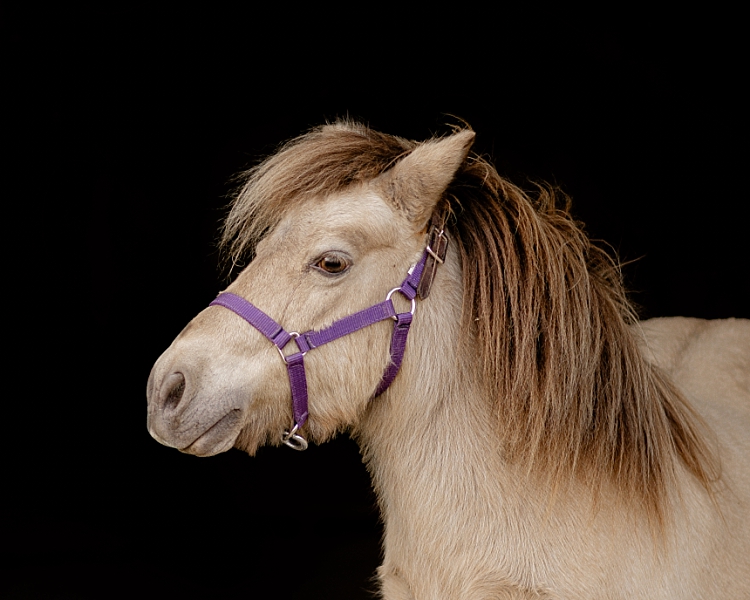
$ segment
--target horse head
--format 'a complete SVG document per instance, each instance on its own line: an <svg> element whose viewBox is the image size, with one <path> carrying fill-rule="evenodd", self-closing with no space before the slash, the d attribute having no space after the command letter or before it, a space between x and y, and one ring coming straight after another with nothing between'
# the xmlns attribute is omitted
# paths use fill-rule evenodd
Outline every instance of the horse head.
<svg viewBox="0 0 750 600"><path fill-rule="evenodd" d="M457 170L465 159L475 135L469 130L418 145L391 137L402 146L400 160L361 165L354 146L346 158L326 140L338 126L330 126L298 143L293 143L252 172L229 217L230 228L234 222L235 246L244 251L252 242L254 258L225 291L226 297L238 298L289 332L321 332L344 317L383 301L387 293L400 283L425 251L428 224ZM195 455L209 456L237 447L251 454L264 443L277 444L295 422L310 439L319 442L355 424L367 409L393 357L388 348L394 321L380 320L312 350L304 360L305 393L309 396L309 420L303 423L293 413L292 389L286 363L290 346L279 349L255 326L250 326L238 313L213 304L196 316L155 363L148 382L148 428L153 437L164 444ZM335 158L341 166L334 186L322 166ZM409 301L393 297L398 311L409 311Z"/></svg>

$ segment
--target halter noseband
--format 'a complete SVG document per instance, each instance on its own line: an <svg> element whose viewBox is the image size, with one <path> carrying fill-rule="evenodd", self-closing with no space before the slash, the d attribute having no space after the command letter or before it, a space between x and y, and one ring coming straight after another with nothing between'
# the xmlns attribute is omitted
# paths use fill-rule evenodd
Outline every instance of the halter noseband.
<svg viewBox="0 0 750 600"><path fill-rule="evenodd" d="M304 358L308 351L385 319L392 318L395 322L390 345L390 361L372 398L384 392L394 380L402 363L407 338L416 306L416 298L427 299L438 263L443 263L447 249L448 237L442 228L432 227L430 239L420 259L410 270L400 286L391 290L384 301L334 322L328 327L319 331L312 330L304 333L288 332L271 317L243 298L228 292L221 293L208 306L222 306L232 311L247 321L275 345L287 367L292 397L293 421L291 429L283 433L282 442L296 450L305 450L308 444L305 438L298 433L308 418L308 397ZM411 301L410 311L403 313L397 313L391 298L396 291ZM286 356L282 350L293 339L299 351Z"/></svg>

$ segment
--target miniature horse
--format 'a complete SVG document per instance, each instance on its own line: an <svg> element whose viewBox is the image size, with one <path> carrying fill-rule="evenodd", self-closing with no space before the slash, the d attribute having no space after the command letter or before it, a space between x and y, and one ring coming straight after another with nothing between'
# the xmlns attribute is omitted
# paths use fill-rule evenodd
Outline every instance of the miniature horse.
<svg viewBox="0 0 750 600"><path fill-rule="evenodd" d="M750 321L673 318L638 322L624 294L617 265L589 240L569 214L566 200L558 191L542 187L533 197L501 178L488 162L469 152L475 135L466 129L422 144L382 134L355 123L341 122L311 130L250 171L229 212L222 239L233 263L254 257L225 292L194 318L155 364L148 383L148 429L159 442L197 456L210 456L236 447L253 455L260 445L285 443L298 450L346 431L356 439L374 484L385 526L384 561L378 572L382 597L388 600L750 598Z"/></svg>

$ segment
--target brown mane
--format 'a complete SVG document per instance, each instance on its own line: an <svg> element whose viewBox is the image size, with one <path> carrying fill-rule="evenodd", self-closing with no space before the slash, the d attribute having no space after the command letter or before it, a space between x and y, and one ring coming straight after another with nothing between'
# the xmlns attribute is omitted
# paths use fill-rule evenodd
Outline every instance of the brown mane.
<svg viewBox="0 0 750 600"><path fill-rule="evenodd" d="M699 421L670 380L643 358L631 326L637 319L625 294L618 266L603 250L593 245L569 213L569 199L555 189L541 186L533 197L499 176L494 167L480 156L469 155L443 198L452 213L450 229L463 266L465 324L475 329L489 395L495 401L508 456L550 476L556 484L576 474L597 488L607 478L661 522L664 516L664 503L680 461L708 489L717 472L709 449L698 431ZM225 223L222 244L234 265L252 250L255 243L276 224L289 205L375 179L418 143L376 132L358 123L339 122L316 129L286 144L279 152L248 172Z"/></svg>

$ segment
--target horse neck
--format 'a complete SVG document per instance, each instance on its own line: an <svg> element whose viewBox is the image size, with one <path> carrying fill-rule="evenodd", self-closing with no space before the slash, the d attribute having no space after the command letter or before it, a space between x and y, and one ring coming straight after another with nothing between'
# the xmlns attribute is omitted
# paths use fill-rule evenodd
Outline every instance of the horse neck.
<svg viewBox="0 0 750 600"><path fill-rule="evenodd" d="M493 456L499 461L496 420L490 403L482 392L480 367L473 333L464 329L462 321L461 271L457 261L449 261L442 266L429 298L418 304L401 371L387 392L375 399L354 433L372 476L387 521L393 515L391 509L412 497L419 504L419 487L434 487L438 481L447 477L458 489L464 485L459 479L476 475L475 470L486 470L487 477L495 477L500 469Z"/></svg>
<svg viewBox="0 0 750 600"><path fill-rule="evenodd" d="M354 432L373 481L385 525L385 556L381 573L388 573L391 568L412 573L411 584L421 586L424 597L448 597L444 591L425 592L461 578L461 570L494 573L498 555L509 572L544 581L552 572L571 572L580 553L591 552L613 536L608 523L615 524L603 501L599 508L589 494L557 496L552 500L548 488L526 475L526 467L507 461L503 455L502 425L495 405L486 395L475 337L462 319L461 268L447 260L427 301L419 303L401 371L388 391L374 400ZM589 528L580 527L582 514L594 514L594 507L602 517L595 535ZM496 549L497 556L472 550L477 546ZM560 546L567 549L565 553L554 553Z"/></svg>

